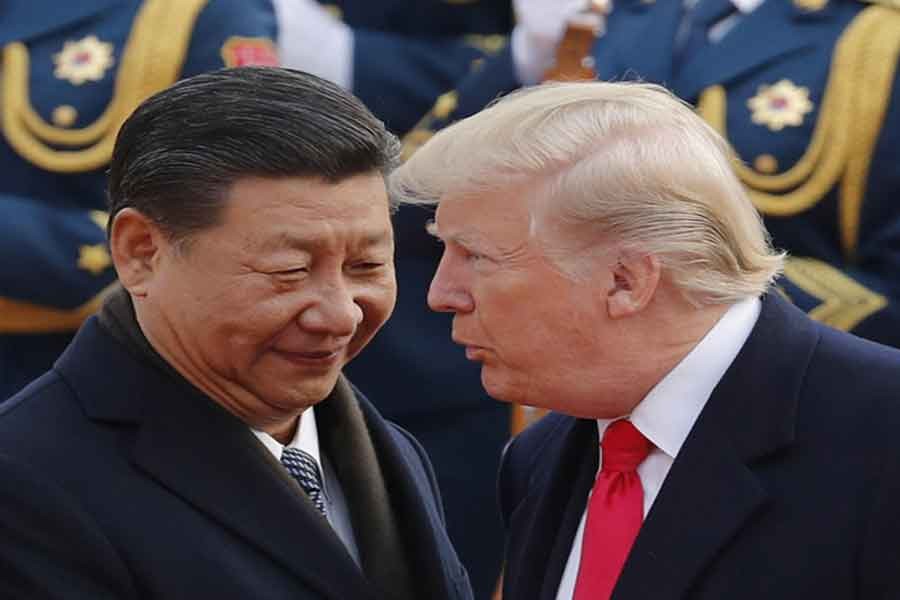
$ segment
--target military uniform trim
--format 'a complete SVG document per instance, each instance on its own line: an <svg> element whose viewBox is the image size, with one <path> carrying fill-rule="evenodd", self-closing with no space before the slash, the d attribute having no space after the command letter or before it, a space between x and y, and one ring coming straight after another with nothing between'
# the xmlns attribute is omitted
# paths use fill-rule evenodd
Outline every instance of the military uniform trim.
<svg viewBox="0 0 900 600"><path fill-rule="evenodd" d="M849 160L841 188L841 199L839 218L842 246L846 255L852 257L858 244L860 219L871 162L891 98L892 87L897 73L897 66L900 59L900 11L874 5L863 13L871 13L870 22L879 24L879 28L867 39L860 58L861 64L868 67L861 70L864 78L857 87L859 108L854 116L854 133L850 138Z"/></svg>
<svg viewBox="0 0 900 600"><path fill-rule="evenodd" d="M860 215L871 156L890 100L897 63L900 58L900 14L889 8L873 6L860 12L838 41L830 69L828 83L810 145L797 163L787 171L777 174L763 174L736 161L735 168L756 207L765 215L788 217L808 210L817 204L842 178L840 207L842 240L845 253L850 255L856 248ZM698 111L712 126L725 136L726 92L721 86L713 86L704 91L698 103ZM894 58L885 60L874 56Z"/></svg>
<svg viewBox="0 0 900 600"><path fill-rule="evenodd" d="M113 283L86 303L71 310L50 308L26 302L0 297L0 334L38 334L71 332L75 330L90 316L99 310L106 295L116 287L118 283Z"/></svg>
<svg viewBox="0 0 900 600"><path fill-rule="evenodd" d="M78 86L90 81L99 81L103 79L106 73L115 63L112 43L100 41L96 36L91 35L77 41L66 41L62 50L53 56L55 66L54 77L68 81L72 84Z"/></svg>
<svg viewBox="0 0 900 600"><path fill-rule="evenodd" d="M886 297L867 288L852 279L836 268L822 261L810 258L791 257L786 261L784 273L794 284L807 293L823 301L808 313L811 318L841 330L848 331L852 329L867 317L887 306L888 302Z"/></svg>
<svg viewBox="0 0 900 600"><path fill-rule="evenodd" d="M92 124L84 128L71 130L53 126L42 119L33 108L29 99L29 56L27 46L18 42L9 44L3 49L2 114L3 131L11 146L22 156L40 168L57 173L76 173L100 168L109 162L117 133L122 123L142 100L176 81L188 49L191 34L196 19L208 0L146 0L139 10L123 53L115 84L114 96L104 113ZM88 146L77 150L56 150L47 144L63 146ZM159 38L157 31L170 32L163 40Z"/></svg>

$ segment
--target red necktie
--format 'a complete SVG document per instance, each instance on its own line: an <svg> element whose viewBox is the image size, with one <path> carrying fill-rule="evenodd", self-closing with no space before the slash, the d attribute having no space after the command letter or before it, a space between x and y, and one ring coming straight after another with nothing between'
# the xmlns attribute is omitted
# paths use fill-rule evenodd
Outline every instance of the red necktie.
<svg viewBox="0 0 900 600"><path fill-rule="evenodd" d="M601 441L602 455L602 466L594 484L589 503L581 553L581 559L575 589L574 600L608 600L643 521L643 488L636 469L649 453L653 445L628 421L618 420L608 426Z"/></svg>

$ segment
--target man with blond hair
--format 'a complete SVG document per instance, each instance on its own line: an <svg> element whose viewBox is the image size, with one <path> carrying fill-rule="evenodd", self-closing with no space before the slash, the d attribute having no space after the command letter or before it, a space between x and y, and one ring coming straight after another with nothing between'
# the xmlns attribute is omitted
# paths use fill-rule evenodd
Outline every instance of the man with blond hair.
<svg viewBox="0 0 900 600"><path fill-rule="evenodd" d="M393 193L405 202L438 205L432 231L446 246L427 298L433 310L454 313L453 338L480 367L483 385L494 399L554 410L508 445L500 473L500 503L508 535L503 597L516 600L540 599L884 599L900 597L900 521L895 514L900 502L900 352L815 323L772 289L783 262L730 166L731 152L721 137L664 89L648 84L577 83L542 86L519 92L438 133L390 178Z"/></svg>

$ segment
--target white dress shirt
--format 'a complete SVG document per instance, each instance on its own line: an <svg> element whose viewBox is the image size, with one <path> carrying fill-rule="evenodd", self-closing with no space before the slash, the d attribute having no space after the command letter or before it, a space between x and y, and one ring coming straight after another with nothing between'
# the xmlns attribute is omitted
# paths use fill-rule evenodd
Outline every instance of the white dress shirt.
<svg viewBox="0 0 900 600"><path fill-rule="evenodd" d="M286 446L303 450L313 457L320 466L323 473L323 489L327 513L327 519L357 564L361 564L345 496L335 473L326 457L320 453L314 407L310 407L301 414L293 440ZM267 433L252 429L250 430L272 454L276 460L280 462L284 446Z"/></svg>
<svg viewBox="0 0 900 600"><path fill-rule="evenodd" d="M628 418L635 426L655 447L637 469L644 493L644 517L648 514L676 457L713 390L727 370L748 338L759 316L761 305L759 299L753 298L733 305L707 334L647 395L635 408ZM569 600L573 597L580 561L587 506L582 515L558 589L556 600ZM608 425L616 419L597 419L600 440ZM602 466L602 452L598 444L597 450Z"/></svg>

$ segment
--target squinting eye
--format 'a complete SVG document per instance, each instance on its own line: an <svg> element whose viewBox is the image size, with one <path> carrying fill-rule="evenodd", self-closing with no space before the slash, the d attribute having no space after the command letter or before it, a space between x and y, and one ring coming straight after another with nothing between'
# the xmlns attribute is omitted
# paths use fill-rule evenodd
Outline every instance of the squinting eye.
<svg viewBox="0 0 900 600"><path fill-rule="evenodd" d="M371 270L375 270L385 265L384 263L378 262L364 262L362 263L358 263L353 265L353 269L367 271Z"/></svg>
<svg viewBox="0 0 900 600"><path fill-rule="evenodd" d="M294 277L302 275L307 273L308 269L305 267L298 267L300 268L282 270L273 272L272 271L271 275L282 277Z"/></svg>

